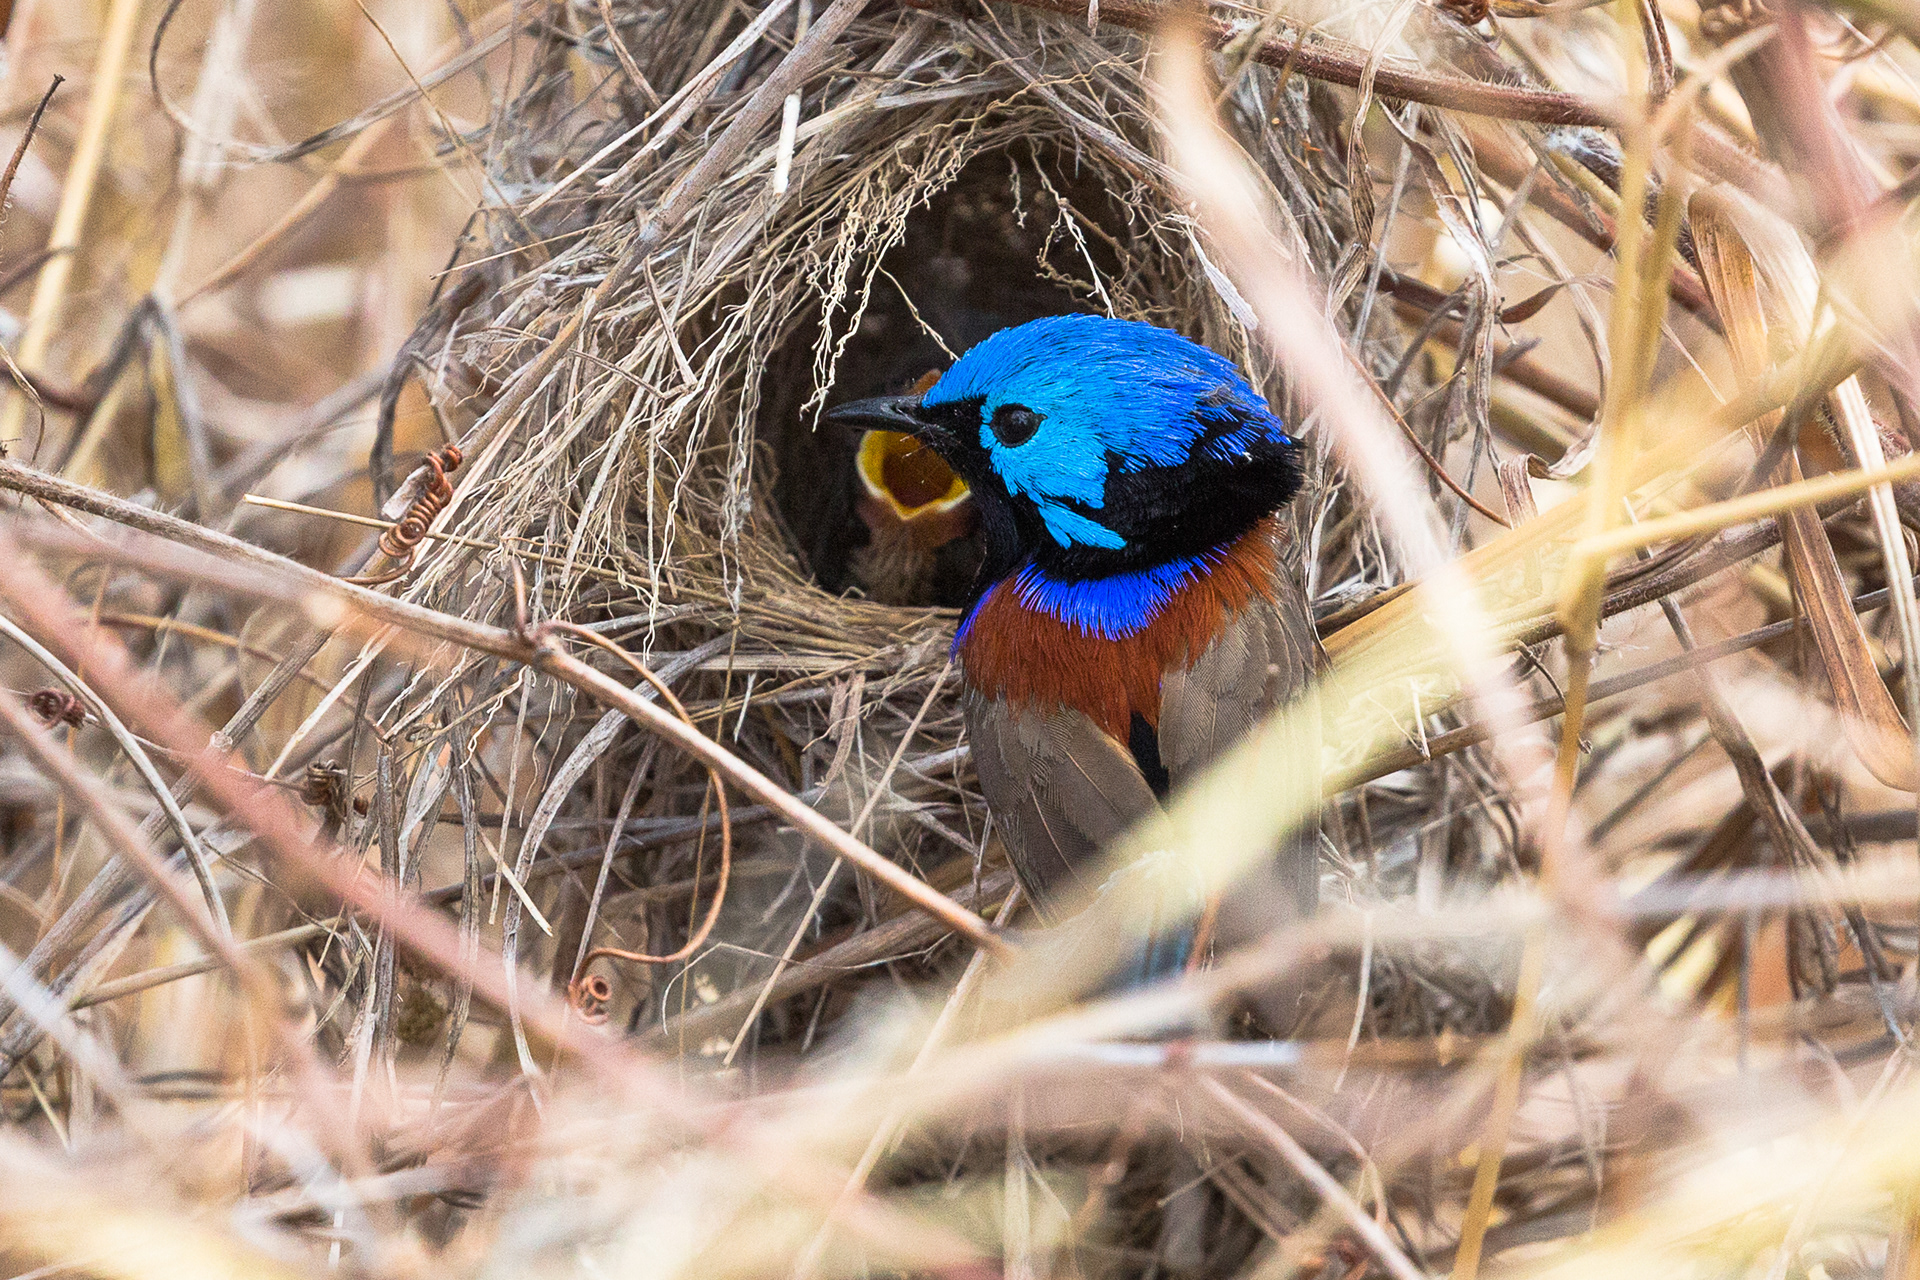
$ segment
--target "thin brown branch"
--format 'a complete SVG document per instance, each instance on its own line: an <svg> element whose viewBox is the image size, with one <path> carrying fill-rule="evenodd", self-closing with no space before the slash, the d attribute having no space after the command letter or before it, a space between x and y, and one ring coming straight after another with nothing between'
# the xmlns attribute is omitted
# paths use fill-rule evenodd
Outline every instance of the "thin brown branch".
<svg viewBox="0 0 1920 1280"><path fill-rule="evenodd" d="M840 829L820 813L797 802L789 792L712 739L674 718L672 714L548 643L528 657L540 670L596 697L670 740L707 764L714 766L736 785L778 811L804 834L812 837L979 946L1002 955L1011 955L1013 949L991 929L987 922Z"/></svg>
<svg viewBox="0 0 1920 1280"><path fill-rule="evenodd" d="M356 860L342 857L315 839L311 827L284 797L225 766L229 758L219 738L203 749L204 731L165 691L143 677L109 636L81 625L82 615L66 592L24 555L9 531L0 528L0 556L15 567L0 585L22 614L57 646L78 646L96 688L150 734L181 754L198 756L201 785L214 806L244 824L287 872L309 877L345 905L368 913L410 950L445 973L470 977L475 991L501 1009L515 1004L523 1021L557 1047L563 1045L591 1068L602 1093L701 1134L715 1137L730 1118L725 1108L695 1106L698 1091L613 1039L567 1034L579 1021L540 983L469 956L450 922L386 880L367 878ZM969 1245L868 1199L848 1222L865 1241L915 1241L929 1256L973 1258ZM844 1184L797 1155L782 1168L788 1190L824 1208L834 1204ZM300 1087L317 1108L327 1106L336 1095L313 1063L304 1041L295 1038L288 1047L302 1067ZM342 1119L328 1116L323 1131L349 1149L354 1131ZM336 581L291 562L283 562L278 572L340 586ZM80 788L96 786L68 756L67 766ZM35 724L29 746L54 746ZM534 646L502 631L525 653Z"/></svg>
<svg viewBox="0 0 1920 1280"><path fill-rule="evenodd" d="M660 103L659 95L642 71L618 30L611 0L598 0L599 13L604 25L607 41L613 50L619 63L630 82L648 98L656 109Z"/></svg>
<svg viewBox="0 0 1920 1280"><path fill-rule="evenodd" d="M1397 426L1408 444L1420 458L1429 471L1442 482L1444 486L1473 510L1504 529L1512 527L1509 519L1480 502L1449 473L1440 459L1436 458L1398 410L1383 393L1377 396L1383 413L1390 417Z"/></svg>
<svg viewBox="0 0 1920 1280"><path fill-rule="evenodd" d="M231 938L231 927L225 906L213 881L211 864L206 851L187 818L153 764L147 752L114 712L87 684L85 680L11 620L0 615L0 634L13 641L70 689L115 740L168 819L180 841L215 924L221 933Z"/></svg>
<svg viewBox="0 0 1920 1280"><path fill-rule="evenodd" d="M553 635L529 636L463 619L344 582L241 540L10 461L0 460L0 488L98 515L236 564L270 572L280 585L277 593L303 598L310 612L358 615L361 622L387 626L533 666L616 709L724 774L734 785L780 813L799 830L940 919L978 945L1005 955L1012 949L982 920L794 798L786 789L711 738L682 723L667 710L561 650Z"/></svg>
<svg viewBox="0 0 1920 1280"><path fill-rule="evenodd" d="M289 1025L281 1012L278 988L251 953L237 944L225 928L225 922L203 913L188 889L155 852L140 829L66 747L41 728L16 694L0 689L0 723L41 770L54 780L104 835L105 839L171 907L187 930L218 964L232 972L254 1014L271 1030L318 1121L334 1127L341 1118L333 1113L333 1093L321 1084L326 1075L308 1042Z"/></svg>
<svg viewBox="0 0 1920 1280"><path fill-rule="evenodd" d="M21 138L0 177L0 207L4 207L10 197L13 183L20 165L31 145L46 111L59 87L64 81L64 77L56 74L45 93L32 112Z"/></svg>
<svg viewBox="0 0 1920 1280"><path fill-rule="evenodd" d="M656 955L607 946L592 948L575 968L581 972L596 957L615 958L635 963L656 964L678 963L695 954L705 943L717 922L725 900L732 869L733 831L724 780L714 766L708 765L708 772L717 805L721 845L719 877L705 917L683 945L671 953ZM680 700L663 680L622 647L585 628L556 622L551 627L609 652L630 668L661 697L681 723L692 729L693 721Z"/></svg>
<svg viewBox="0 0 1920 1280"><path fill-rule="evenodd" d="M1530 201L1555 220L1603 252L1613 253L1618 239L1617 221L1606 210L1585 210L1562 189L1552 182L1535 182L1530 193ZM1475 142L1486 142L1474 154L1483 174L1514 191L1524 183L1535 161L1499 139L1484 137L1493 131L1483 128L1474 133ZM1674 262L1668 282L1668 294L1702 322L1718 329L1719 317L1699 276L1685 262ZM1618 184L1616 179L1600 178L1610 190Z"/></svg>
<svg viewBox="0 0 1920 1280"><path fill-rule="evenodd" d="M197 942L246 979L253 973L222 924L168 868L123 809L106 792L102 784L83 768L66 747L54 740L15 693L0 688L0 728L6 729L34 763L67 793L101 831L109 844L169 903ZM271 989L254 975L248 985L256 997L271 1001Z"/></svg>
<svg viewBox="0 0 1920 1280"><path fill-rule="evenodd" d="M1599 400L1595 393L1574 383L1524 351L1515 351L1516 343L1497 338L1493 361L1497 374L1555 404L1582 421L1590 421L1598 414ZM1401 315L1417 322L1425 320L1447 302L1447 297L1423 282L1388 270L1381 273L1381 290L1393 296ZM1434 322L1433 338L1444 343L1457 344L1461 334L1460 321L1444 316Z"/></svg>
<svg viewBox="0 0 1920 1280"><path fill-rule="evenodd" d="M1802 621L1790 618L1592 683L1586 701L1595 703L1689 671L1697 670L1722 658L1786 638ZM1366 760L1352 775L1328 780L1330 794L1370 782L1488 740L1492 732L1484 725L1472 724L1429 737L1423 744L1409 743ZM1522 712L1530 723L1560 715L1565 707L1564 699L1558 696L1536 700ZM1857 612L1864 613L1886 607L1890 593L1882 589L1855 598L1852 603Z"/></svg>
<svg viewBox="0 0 1920 1280"><path fill-rule="evenodd" d="M150 969L101 983L70 1001L69 1008L77 1010L108 1002L223 968L227 961L217 956L209 956ZM238 943L238 950L243 953L256 953L294 946L325 936L340 926L339 919L305 924Z"/></svg>
<svg viewBox="0 0 1920 1280"><path fill-rule="evenodd" d="M800 957L778 978L765 995L769 1003L824 986L851 971L911 955L936 944L950 932L943 921L917 909L860 932L809 957ZM761 987L749 987L730 993L711 1005L696 1005L652 1033L643 1043L656 1047L699 1045L709 1037L733 1032L761 994ZM957 890L955 897L970 907L984 910L998 903L1015 887L1012 872L1003 866L982 876L977 897L970 889Z"/></svg>
<svg viewBox="0 0 1920 1280"><path fill-rule="evenodd" d="M1259 1111L1217 1079L1207 1078L1199 1081L1200 1087L1228 1114L1273 1149L1339 1216L1395 1280L1427 1280L1426 1274L1395 1244L1380 1225L1369 1217L1343 1186L1292 1135L1270 1117Z"/></svg>
<svg viewBox="0 0 1920 1280"><path fill-rule="evenodd" d="M1378 96L1432 105L1476 115L1551 125L1611 127L1618 121L1618 110L1605 103L1565 93L1519 85L1503 85L1451 75L1440 75L1378 62L1372 68L1372 83ZM1371 60L1365 50L1319 35L1307 41L1289 32L1261 42L1253 56L1256 61L1330 83L1358 88ZM1192 11L1165 0L1102 0L1097 9L1100 21L1135 30L1156 31L1178 12L1184 16ZM1201 28L1208 43L1217 50L1241 36L1246 28L1241 20L1208 13ZM1014 0L1024 6L1083 20L1089 11L1085 0ZM906 0L915 8L943 9L943 0Z"/></svg>

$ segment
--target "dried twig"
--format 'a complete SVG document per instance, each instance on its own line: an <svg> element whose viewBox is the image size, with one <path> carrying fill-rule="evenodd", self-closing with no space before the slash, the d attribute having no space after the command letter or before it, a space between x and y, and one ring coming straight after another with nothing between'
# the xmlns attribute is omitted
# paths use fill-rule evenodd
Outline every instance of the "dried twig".
<svg viewBox="0 0 1920 1280"><path fill-rule="evenodd" d="M1365 1213L1349 1193L1287 1130L1253 1107L1217 1078L1200 1080L1201 1088L1227 1113L1279 1153L1288 1165L1320 1195L1365 1244L1384 1269L1398 1280L1427 1280L1426 1273L1414 1264L1375 1221Z"/></svg>
<svg viewBox="0 0 1920 1280"><path fill-rule="evenodd" d="M66 685L111 735L155 799L181 843L209 913L219 931L230 938L232 931L226 907L213 881L210 857L142 744L133 735L110 706L97 696L82 678L36 640L4 616L0 614L0 631Z"/></svg>
<svg viewBox="0 0 1920 1280"><path fill-rule="evenodd" d="M1617 122L1617 112L1606 105L1566 93L1517 85L1502 85L1378 64L1371 69L1374 86L1378 95L1480 115L1552 125L1610 126ZM1303 40L1284 34L1261 42L1252 56L1263 64L1349 87L1358 87L1371 62L1364 51L1326 37ZM1175 18L1190 16L1190 11L1168 0L1101 0L1098 10L1100 20L1136 30L1158 31ZM1238 39L1246 28L1243 21L1210 13L1204 18L1204 34L1212 47L1222 47ZM1026 6L1072 17L1084 17L1088 8L1078 0L1014 0ZM938 8L941 0L908 0L918 6Z"/></svg>
<svg viewBox="0 0 1920 1280"><path fill-rule="evenodd" d="M63 182L61 200L46 246L51 253L40 270L13 361L28 374L42 371L75 263L75 257L106 151L109 135L119 109L123 75L138 25L139 0L115 0L109 11L91 84L79 141ZM20 438L26 402L16 394L0 407L0 448Z"/></svg>
<svg viewBox="0 0 1920 1280"><path fill-rule="evenodd" d="M401 628L418 635L531 665L619 710L721 772L735 785L786 816L797 828L923 908L933 912L978 945L1006 954L1011 949L980 919L793 798L791 793L718 743L559 649L554 633L523 635L448 615L346 583L236 539L1 459L0 487L113 519L131 527L252 568L270 570L278 582L273 594L327 602L368 623Z"/></svg>

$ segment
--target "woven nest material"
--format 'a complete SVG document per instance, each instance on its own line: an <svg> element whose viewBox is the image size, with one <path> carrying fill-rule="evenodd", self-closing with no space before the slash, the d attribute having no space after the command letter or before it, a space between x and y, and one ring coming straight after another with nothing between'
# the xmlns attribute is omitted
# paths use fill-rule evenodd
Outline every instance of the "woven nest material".
<svg viewBox="0 0 1920 1280"><path fill-rule="evenodd" d="M826 403L894 390L999 326L1073 308L1154 321L1232 355L1293 422L1300 414L1242 322L1247 308L1206 254L1155 141L1145 39L1028 11L882 12L853 20L815 60L788 138L764 88L780 57L716 58L728 4L641 8L618 26L655 98L628 89L626 76L571 95L554 44L552 74L515 105L493 166L499 186L536 192L490 220L491 237L412 341L413 365L449 385L465 375L478 408L447 531L506 550L443 541L406 588L410 598L484 620L511 623L516 605L508 564L518 558L529 618L582 622L634 649L671 679L699 722L842 821L873 810L861 834L945 888L979 886L985 817L967 769L948 658L955 611L879 604L848 581L845 551L852 443L816 424ZM452 677L411 687L386 716L433 739L485 712L516 720L548 765L523 771L514 753L491 747L497 777L541 777L516 865L521 878L594 859L622 788L579 786L591 767L634 782L621 890L681 881L712 864L710 796L693 768L650 751L611 714L592 730L526 710L529 689L478 659ZM1262 66L1240 66L1224 102L1292 225L1281 229L1321 280L1346 280L1349 326L1363 305L1356 284L1368 236L1348 192L1339 91ZM743 954L781 952L818 870L780 838L743 827L736 851L747 871L728 906L708 975L720 987L755 987L768 966ZM1321 594L1385 576L1365 514L1352 518L1325 457L1316 455L1294 519ZM695 926L683 900L622 915L609 903L598 940L668 952ZM883 918L885 903L843 887L803 912L815 933ZM639 999L631 1021L643 1027L664 1016ZM643 996L662 975L639 973L626 994ZM702 1033L733 1031L719 1016L687 1024ZM509 953L518 932L518 901L508 903Z"/></svg>
<svg viewBox="0 0 1920 1280"><path fill-rule="evenodd" d="M498 451L465 485L459 531L479 536L514 527L546 535L571 566L548 573L553 608L569 608L608 573L661 620L708 592L753 628L815 630L826 648L889 646L918 619L815 590L770 497L781 469L810 445L813 414L836 388L835 373L877 292L899 289L880 264L970 164L998 155L1012 229L1043 245L1029 266L1092 309L1177 327L1264 374L1217 283L1154 148L1141 40L1092 37L1061 20L1027 15L1004 25L899 13L853 24L830 61L846 70L805 103L786 194L774 191L781 121L766 120L678 225L643 247L639 232L753 95L742 87L680 125L678 148L656 131L632 158L621 148L499 225L489 256L505 256L532 238L553 255L493 288L486 330L459 343L467 364L506 381L572 320L582 322L571 353L492 438ZM1299 79L1270 104L1275 73L1250 68L1237 95L1257 118L1272 110L1271 173L1320 269L1330 273L1353 234L1328 107ZM656 15L642 39L643 71L669 85L722 6L687 5ZM444 556L415 588L423 597L443 593L473 557ZM584 159L602 150L627 118L576 131L567 151ZM586 299L611 271L640 259L617 296ZM1102 207L1078 208L1066 191L1098 193ZM764 421L770 404L804 431ZM769 386L764 373L775 369L803 385Z"/></svg>

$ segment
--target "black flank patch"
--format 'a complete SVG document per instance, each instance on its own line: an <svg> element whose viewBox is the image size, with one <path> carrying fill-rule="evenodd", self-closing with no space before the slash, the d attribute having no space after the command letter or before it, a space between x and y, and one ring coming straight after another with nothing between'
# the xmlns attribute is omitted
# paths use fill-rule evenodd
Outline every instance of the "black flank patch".
<svg viewBox="0 0 1920 1280"><path fill-rule="evenodd" d="M1132 715L1129 728L1129 751L1156 798L1165 801L1170 789L1170 776L1161 758L1155 730L1137 710Z"/></svg>

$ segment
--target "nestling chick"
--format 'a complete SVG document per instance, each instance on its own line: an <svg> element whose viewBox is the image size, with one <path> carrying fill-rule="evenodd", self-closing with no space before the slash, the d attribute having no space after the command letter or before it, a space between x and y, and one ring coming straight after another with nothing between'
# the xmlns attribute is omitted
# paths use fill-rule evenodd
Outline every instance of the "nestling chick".
<svg viewBox="0 0 1920 1280"><path fill-rule="evenodd" d="M975 512L968 487L938 454L911 435L884 428L864 432L855 457L856 510L867 530L867 542L850 556L849 572L870 598L886 604L923 605L934 601L936 578L941 576L942 548L973 531ZM940 376L936 370L916 382L914 393L924 393ZM962 576L950 590L966 583Z"/></svg>

